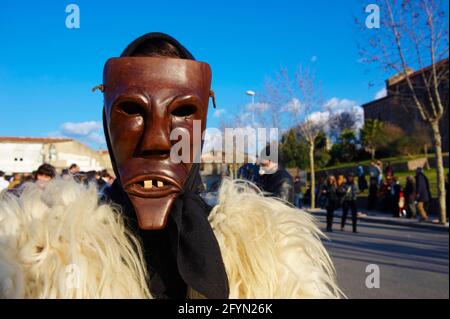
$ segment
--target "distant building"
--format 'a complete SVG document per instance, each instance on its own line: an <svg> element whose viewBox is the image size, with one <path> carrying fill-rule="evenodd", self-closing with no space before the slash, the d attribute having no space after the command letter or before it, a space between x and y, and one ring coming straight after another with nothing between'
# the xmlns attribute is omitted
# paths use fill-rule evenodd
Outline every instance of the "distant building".
<svg viewBox="0 0 450 319"><path fill-rule="evenodd" d="M376 119L393 124L401 128L406 134L411 134L418 130L422 130L425 128L424 123L415 104L405 79L404 74L400 73L390 78L386 81L386 89L387 95L384 97L363 105L365 120L372 119ZM446 77L439 88L440 96L446 110L444 115L440 122L440 127L444 152L449 150L449 146L448 123L449 119L448 109L449 97L449 72L448 74L449 63L448 58L437 63L439 70L445 71ZM427 97L423 83L423 77L430 78L431 66L414 72L411 68L407 72L408 76L417 89L418 98L422 100ZM426 101L423 102L426 106Z"/></svg>
<svg viewBox="0 0 450 319"><path fill-rule="evenodd" d="M4 171L9 174L14 173L28 173L36 170L42 163L48 163L54 166L59 171L75 163L84 171L107 169L109 173L113 173L110 159L106 151L96 151L74 139L62 138L35 138L13 137L0 137L0 170Z"/></svg>

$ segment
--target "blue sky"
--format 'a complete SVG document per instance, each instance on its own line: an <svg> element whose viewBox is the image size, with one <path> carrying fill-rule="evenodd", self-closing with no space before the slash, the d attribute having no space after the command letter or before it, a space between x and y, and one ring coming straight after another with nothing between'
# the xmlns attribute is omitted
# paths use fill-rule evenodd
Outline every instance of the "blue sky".
<svg viewBox="0 0 450 319"><path fill-rule="evenodd" d="M210 109L208 126L218 126L221 118L225 119L242 110L249 101L246 90L257 91L256 102L265 79L283 66L293 70L298 64L313 65L320 80L325 99L358 105L370 101L384 85L384 75L365 72L367 67L360 63L356 45L353 17L366 15L359 0L333 1L151 1L91 1L83 0L61 1L7 1L2 2L0 14L0 104L1 115L0 136L76 136L97 149L103 147L101 127L102 94L90 92L94 85L101 83L104 62L110 57L119 55L125 46L135 38L147 32L158 31L173 35L199 59L210 63L213 71L213 88L216 93L219 112ZM80 7L80 29L68 29L65 25L66 15L65 8L72 2ZM376 86L368 87L372 80Z"/></svg>

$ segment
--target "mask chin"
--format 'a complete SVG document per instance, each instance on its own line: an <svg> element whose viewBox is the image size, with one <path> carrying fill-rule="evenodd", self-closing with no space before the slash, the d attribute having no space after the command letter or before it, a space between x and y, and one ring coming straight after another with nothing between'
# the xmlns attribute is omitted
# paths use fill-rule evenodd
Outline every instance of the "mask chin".
<svg viewBox="0 0 450 319"><path fill-rule="evenodd" d="M172 194L165 197L159 198L144 198L133 195L127 194L135 210L138 222L139 228L146 230L160 230L165 228L167 224L168 217L177 196L177 194Z"/></svg>

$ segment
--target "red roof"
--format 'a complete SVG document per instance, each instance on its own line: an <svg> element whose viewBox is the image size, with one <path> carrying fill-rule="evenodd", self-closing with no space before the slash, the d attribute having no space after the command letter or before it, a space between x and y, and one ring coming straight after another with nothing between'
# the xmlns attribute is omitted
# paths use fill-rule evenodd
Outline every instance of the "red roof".
<svg viewBox="0 0 450 319"><path fill-rule="evenodd" d="M0 143L8 143L6 142L13 143L45 143L43 144L50 143L56 143L73 141L73 139L67 138L45 138L25 137L1 137L0 135Z"/></svg>

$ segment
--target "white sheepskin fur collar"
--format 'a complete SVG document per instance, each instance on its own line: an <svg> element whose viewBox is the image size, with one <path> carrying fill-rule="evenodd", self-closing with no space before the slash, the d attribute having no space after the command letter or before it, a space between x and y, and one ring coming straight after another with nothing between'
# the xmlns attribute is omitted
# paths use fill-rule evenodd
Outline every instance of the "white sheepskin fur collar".
<svg viewBox="0 0 450 319"><path fill-rule="evenodd" d="M53 181L43 190L34 184L28 184L20 197L4 192L0 194L0 298L151 298L147 285L148 281L141 247L138 240L125 229L120 213L110 205L98 205L97 191L95 185L85 186L72 181L58 179ZM209 219L219 244L229 280L231 298L339 298L340 292L336 285L334 271L331 261L320 240L321 234L310 215L273 198L266 198L250 184L236 181L224 180L219 195L219 200L210 215ZM188 297L202 297L191 290Z"/></svg>
<svg viewBox="0 0 450 319"><path fill-rule="evenodd" d="M45 191L34 184L27 184L20 198L3 192L0 197L0 298L149 298L144 262L139 243L125 228L121 216L108 205L98 205L97 190L93 184L88 187L74 182L58 179L48 184Z"/></svg>
<svg viewBox="0 0 450 319"><path fill-rule="evenodd" d="M242 181L224 180L219 195L219 201L211 213L209 219L220 246L230 285L230 298L339 298L341 293L336 284L334 267L320 239L323 235L315 224L312 215L297 209L275 198L264 197L258 189L250 184Z"/></svg>

